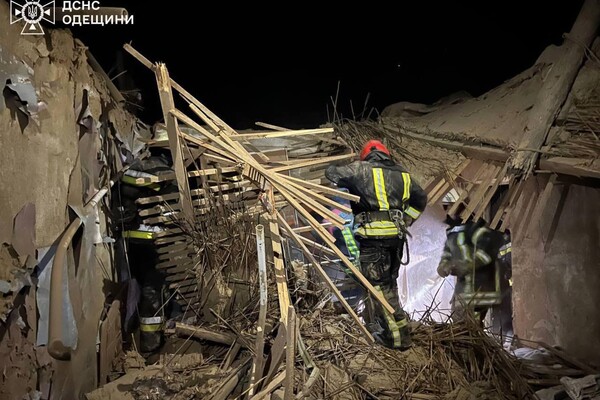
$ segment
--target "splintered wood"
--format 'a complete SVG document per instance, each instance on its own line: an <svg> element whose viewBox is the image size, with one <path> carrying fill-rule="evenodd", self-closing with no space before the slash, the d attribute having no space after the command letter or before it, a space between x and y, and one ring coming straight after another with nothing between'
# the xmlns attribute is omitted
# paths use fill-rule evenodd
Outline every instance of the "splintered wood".
<svg viewBox="0 0 600 400"><path fill-rule="evenodd" d="M331 290L337 292L336 287L322 270L320 258L310 252L295 229L303 229L316 235L324 248L339 259L353 273L374 299L390 312L394 311L385 299L335 245L335 239L317 218L326 220L340 229L346 222L331 209L350 210L332 199L336 197L357 200L356 196L349 195L323 185L294 178L289 175L299 169L316 171L330 163L353 159L354 153L334 138L326 138L333 132L332 128L293 130L267 125L272 131L245 133L237 132L176 82L170 78L165 65L152 63L129 45L124 45L125 50L156 74L160 96L177 182L177 193L142 199L137 203L153 206L143 211L144 223L171 226L174 220L183 221L192 226L197 218L216 209L223 208L239 211L240 215L266 214L269 225L282 324L287 324L289 298L279 235L283 234L296 243ZM186 272L194 262L189 258L172 260L166 255L159 268L173 268L179 273L172 278L175 282L189 278ZM257 149L255 141L291 139L295 147L270 151ZM374 340L351 307L342 300L343 305L369 342ZM171 89L175 89L188 105L191 116L176 108ZM187 255L181 247L186 242L176 241L171 243L165 242L174 254ZM282 212L284 208L293 210L295 223L287 220ZM301 153L318 142L318 154ZM288 156L294 151L299 154L295 159ZM284 150L285 158L277 157Z"/></svg>

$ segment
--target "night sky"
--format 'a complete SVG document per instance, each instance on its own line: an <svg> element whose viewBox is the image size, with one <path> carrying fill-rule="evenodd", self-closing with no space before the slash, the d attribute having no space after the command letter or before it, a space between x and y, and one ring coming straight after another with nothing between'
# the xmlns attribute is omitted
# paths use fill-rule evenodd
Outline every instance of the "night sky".
<svg viewBox="0 0 600 400"><path fill-rule="evenodd" d="M293 128L312 127L327 121L326 108L340 81L340 109L345 117L351 117L350 99L357 114L362 111L366 96L370 93L368 107L380 110L397 101L430 102L462 89L476 97L530 66L547 45L562 43L562 33L569 31L583 2L576 0L532 3L499 1L471 4L452 2L421 2L406 5L396 2L394 9L372 3L330 11L303 3L281 2L281 8L274 9L259 1L240 6L225 2L210 7L193 13L183 1L161 2L161 8L147 1L106 1L100 5L126 7L136 20L133 26L106 27L88 26L76 29L74 34L85 42L110 75L114 76L117 57L123 43L130 43L152 61L165 61L172 77L235 128L251 128L256 120ZM142 90L145 108L141 115L145 122L152 123L160 118L158 97L153 74L125 54L125 66L136 87Z"/></svg>

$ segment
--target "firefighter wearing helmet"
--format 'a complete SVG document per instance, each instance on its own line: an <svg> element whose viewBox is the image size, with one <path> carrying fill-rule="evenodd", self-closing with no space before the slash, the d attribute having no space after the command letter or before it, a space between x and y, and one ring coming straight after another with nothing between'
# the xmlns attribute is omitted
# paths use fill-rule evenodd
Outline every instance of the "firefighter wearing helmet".
<svg viewBox="0 0 600 400"><path fill-rule="evenodd" d="M381 291L385 298L395 311L393 316L374 300L367 300L363 316L369 330L378 341L388 347L402 349L410 348L410 338L407 315L400 306L397 281L400 266L403 262L403 252L408 234L407 229L424 211L427 201L427 195L406 170L393 162L386 146L378 140L370 140L364 146L360 154L360 160L347 165L331 165L326 171L326 177L340 188L345 188L352 194L360 196L360 202L351 204L354 215L354 235L360 246L360 268L362 273L376 289Z"/></svg>

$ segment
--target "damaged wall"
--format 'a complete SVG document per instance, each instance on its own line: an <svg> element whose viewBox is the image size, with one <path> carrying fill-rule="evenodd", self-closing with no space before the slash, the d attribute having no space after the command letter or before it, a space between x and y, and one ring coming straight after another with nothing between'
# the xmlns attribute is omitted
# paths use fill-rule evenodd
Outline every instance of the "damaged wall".
<svg viewBox="0 0 600 400"><path fill-rule="evenodd" d="M600 272L597 251L600 246L600 221L597 208L600 203L600 189L592 187L556 182L539 221L531 221L529 229L521 238L513 239L514 321L516 334L525 339L544 341L552 345L559 345L578 358L600 366L600 322L597 309L600 302ZM527 182L522 201L517 207L523 209L528 202L536 203L544 189L548 178L532 177Z"/></svg>
<svg viewBox="0 0 600 400"><path fill-rule="evenodd" d="M20 24L9 24L9 5L0 1L0 77L3 94L0 105L0 289L3 293L0 314L0 398L32 398L41 392L41 399L52 398L77 398L96 387L97 379L96 337L105 299L104 288L115 276L112 266L112 245L107 237L107 219L101 208L79 232L68 254L69 295L76 332L77 347L70 362L58 362L50 358L45 348L47 313L44 308L42 281L37 282L40 272L51 264L52 248L74 216L121 164L122 159L109 131L116 137L129 137L136 121L112 100L102 78L88 65L85 46L65 30L46 30L46 36L22 36Z"/></svg>

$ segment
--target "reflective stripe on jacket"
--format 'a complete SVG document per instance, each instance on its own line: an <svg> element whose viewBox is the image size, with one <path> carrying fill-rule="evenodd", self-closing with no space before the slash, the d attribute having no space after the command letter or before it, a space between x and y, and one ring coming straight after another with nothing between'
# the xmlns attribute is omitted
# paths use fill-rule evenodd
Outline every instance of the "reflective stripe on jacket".
<svg viewBox="0 0 600 400"><path fill-rule="evenodd" d="M410 175L386 156L381 153L375 152L364 161L358 161L345 166L330 166L326 172L326 176L340 187L347 188L350 193L360 196L360 202L351 204L355 216L365 212L395 210L401 210L414 219L418 218L425 208L427 199L425 192L412 180ZM381 221L366 222L357 227L355 234L364 237L378 237L382 238L398 236L399 232L394 221Z"/></svg>

